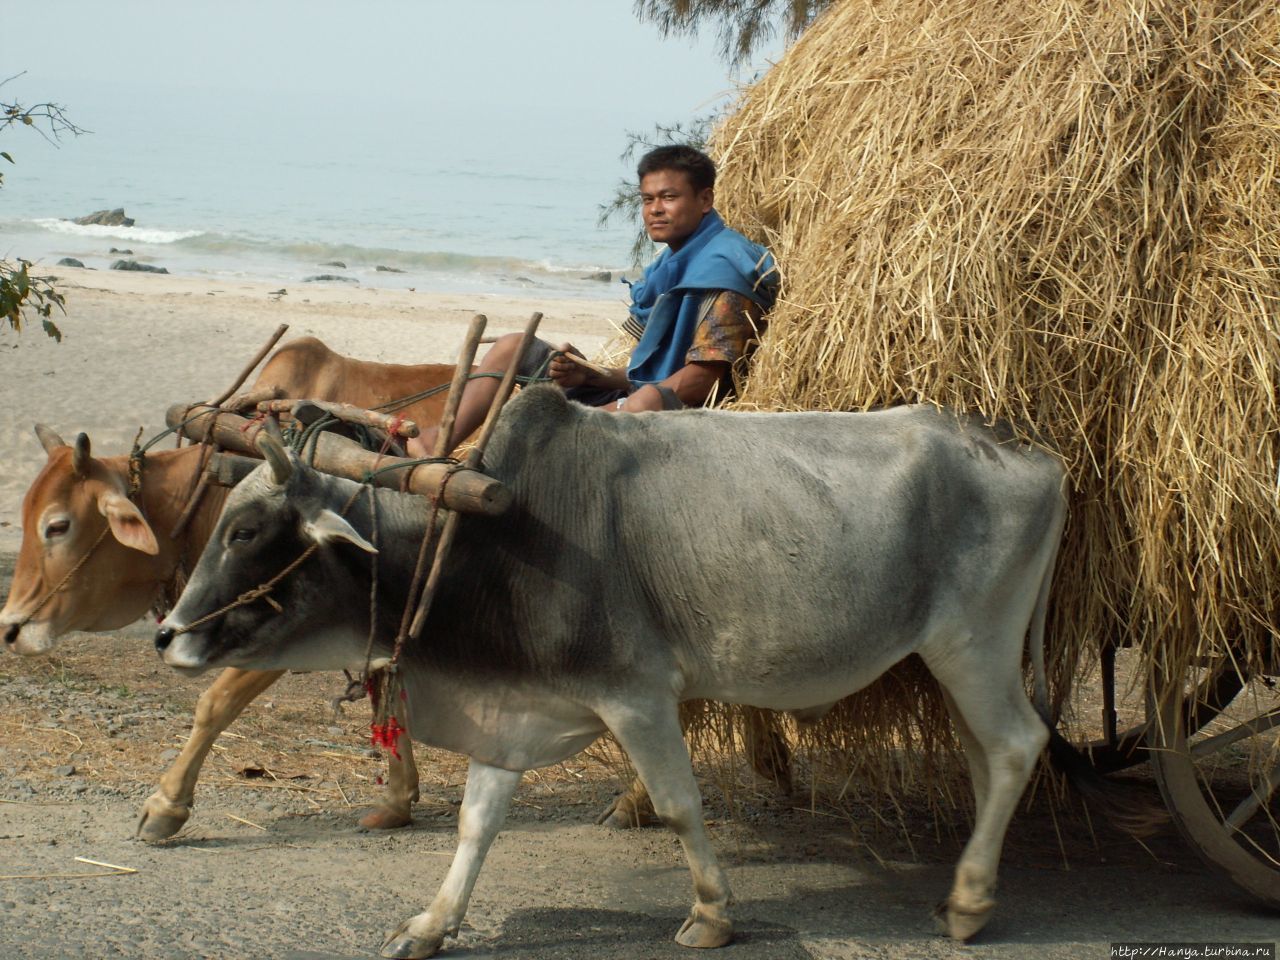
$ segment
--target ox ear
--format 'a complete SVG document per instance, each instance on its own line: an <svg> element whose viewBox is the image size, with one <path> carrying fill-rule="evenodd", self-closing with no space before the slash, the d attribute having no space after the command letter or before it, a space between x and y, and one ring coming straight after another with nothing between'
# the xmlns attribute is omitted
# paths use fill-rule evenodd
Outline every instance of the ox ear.
<svg viewBox="0 0 1280 960"><path fill-rule="evenodd" d="M81 478L87 478L90 459L90 440L84 432L77 435L73 447L72 465L74 474Z"/></svg>
<svg viewBox="0 0 1280 960"><path fill-rule="evenodd" d="M113 535L123 545L150 555L156 555L159 551L158 544L151 528L136 505L125 497L117 493L105 493L99 500L99 509L107 519Z"/></svg>
<svg viewBox="0 0 1280 960"><path fill-rule="evenodd" d="M43 447L47 454L51 454L57 449L66 445L61 436L47 426L41 423L36 423L34 427L35 432Z"/></svg>
<svg viewBox="0 0 1280 960"><path fill-rule="evenodd" d="M343 517L331 510L325 509L314 518L306 522L303 533L321 545L337 540L346 541L369 553L378 553L377 549L360 535Z"/></svg>

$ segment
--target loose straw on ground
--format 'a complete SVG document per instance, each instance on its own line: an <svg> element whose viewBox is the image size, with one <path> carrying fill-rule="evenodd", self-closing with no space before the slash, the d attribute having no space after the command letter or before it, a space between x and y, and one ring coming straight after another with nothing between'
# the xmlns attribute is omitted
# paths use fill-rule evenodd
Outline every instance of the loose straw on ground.
<svg viewBox="0 0 1280 960"><path fill-rule="evenodd" d="M127 875L139 872L136 868L121 866L95 860L80 856L76 856L74 861L104 868L109 872L75 873L45 873L0 875L0 881L9 880L36 879L40 880L53 879L79 879Z"/></svg>

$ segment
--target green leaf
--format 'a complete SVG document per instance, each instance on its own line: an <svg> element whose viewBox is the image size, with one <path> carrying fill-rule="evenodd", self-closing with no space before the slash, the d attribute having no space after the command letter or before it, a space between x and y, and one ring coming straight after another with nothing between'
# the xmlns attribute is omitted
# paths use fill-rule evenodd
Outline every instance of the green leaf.
<svg viewBox="0 0 1280 960"><path fill-rule="evenodd" d="M0 156L9 161L11 164L15 162L11 156L11 155L4 151L0 151Z"/></svg>
<svg viewBox="0 0 1280 960"><path fill-rule="evenodd" d="M59 343L62 341L62 333L55 323L48 319L43 319L42 324L45 333Z"/></svg>

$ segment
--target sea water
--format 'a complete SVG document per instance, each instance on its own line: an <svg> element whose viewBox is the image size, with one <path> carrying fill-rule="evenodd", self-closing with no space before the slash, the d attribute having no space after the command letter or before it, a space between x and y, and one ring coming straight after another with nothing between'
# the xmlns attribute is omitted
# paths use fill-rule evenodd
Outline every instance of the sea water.
<svg viewBox="0 0 1280 960"><path fill-rule="evenodd" d="M625 141L622 123L605 115L581 117L550 110L540 117L494 110L484 118L437 107L419 116L409 111L344 118L328 116L314 103L273 101L271 111L248 112L234 122L194 94L157 111L157 99L105 110L90 100L69 113L92 133L62 137L54 148L26 130L9 131L0 146L15 155L0 193L0 258L31 260L37 273L68 274L56 261L69 256L100 270L123 258L163 267L175 275L256 280L291 287L323 274L346 277L363 285L447 292L490 292L592 297L625 295L616 284L623 271L635 276L629 252L638 227L624 220L598 227L598 211L630 173L618 157ZM71 218L120 206L136 222L131 228L75 224Z"/></svg>

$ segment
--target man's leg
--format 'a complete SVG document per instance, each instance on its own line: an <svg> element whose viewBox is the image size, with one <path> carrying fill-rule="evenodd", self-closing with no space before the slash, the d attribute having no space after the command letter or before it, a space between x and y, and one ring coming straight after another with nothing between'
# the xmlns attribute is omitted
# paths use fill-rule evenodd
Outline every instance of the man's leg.
<svg viewBox="0 0 1280 960"><path fill-rule="evenodd" d="M506 372L522 338L520 332L501 336L492 346L467 382L458 410L450 443L450 449L463 441L482 424L498 391L501 375ZM438 424L422 429L419 437L407 440L406 447L409 456L417 458L432 456L437 442ZM533 340L523 365L527 367L534 359L543 367L553 348L543 341ZM533 375L522 368L521 375ZM497 376L476 376L479 374L497 374Z"/></svg>

